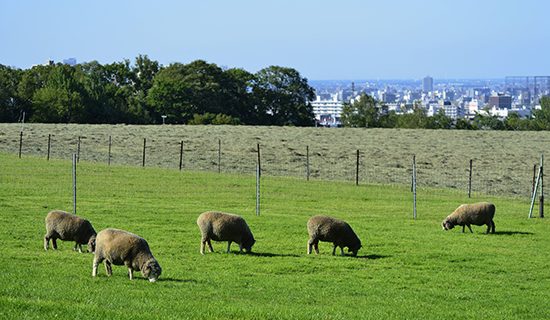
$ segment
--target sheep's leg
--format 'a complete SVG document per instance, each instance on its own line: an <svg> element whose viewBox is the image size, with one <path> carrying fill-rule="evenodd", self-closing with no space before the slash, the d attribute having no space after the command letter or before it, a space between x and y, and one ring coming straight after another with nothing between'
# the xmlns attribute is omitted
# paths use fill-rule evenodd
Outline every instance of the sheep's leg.
<svg viewBox="0 0 550 320"><path fill-rule="evenodd" d="M46 235L45 234L44 241L44 249L47 250L48 250L49 244L49 242L50 238Z"/></svg>
<svg viewBox="0 0 550 320"><path fill-rule="evenodd" d="M336 247L338 246L334 245L333 248L332 255L335 255Z"/></svg>
<svg viewBox="0 0 550 320"><path fill-rule="evenodd" d="M204 253L205 241L203 240L201 240L200 250L200 254L204 255Z"/></svg>
<svg viewBox="0 0 550 320"><path fill-rule="evenodd" d="M82 245L80 244L79 243L78 248L79 253L82 253Z"/></svg>
<svg viewBox="0 0 550 320"><path fill-rule="evenodd" d="M92 276L95 277L97 276L97 271L99 263L101 263L103 259L99 258L95 256L93 262Z"/></svg>
<svg viewBox="0 0 550 320"><path fill-rule="evenodd" d="M80 244L76 242L75 243L75 247L74 245L73 251L77 251L78 248L79 253L82 253L82 248Z"/></svg>
<svg viewBox="0 0 550 320"><path fill-rule="evenodd" d="M491 234L492 232L494 235L495 231L495 224L493 220L491 220L492 230Z"/></svg>
<svg viewBox="0 0 550 320"><path fill-rule="evenodd" d="M110 261L109 260L105 260L105 267L107 275L110 276L112 275L112 266Z"/></svg>
<svg viewBox="0 0 550 320"><path fill-rule="evenodd" d="M129 279L132 280L133 280L133 269L130 267L128 267L128 271Z"/></svg>
<svg viewBox="0 0 550 320"><path fill-rule="evenodd" d="M461 226L464 227L462 229L462 233L466 232L465 231L465 225Z"/></svg>
<svg viewBox="0 0 550 320"><path fill-rule="evenodd" d="M319 254L319 250L318 245L319 241L316 241L314 244L314 249L316 254Z"/></svg>
<svg viewBox="0 0 550 320"><path fill-rule="evenodd" d="M491 222L487 223L487 229L485 233L488 234L490 233L491 227Z"/></svg>
<svg viewBox="0 0 550 320"><path fill-rule="evenodd" d="M211 240L209 239L207 239L207 242L209 249L210 252L214 252L211 242Z"/></svg>
<svg viewBox="0 0 550 320"><path fill-rule="evenodd" d="M309 239L307 245L307 254L311 254L313 244L311 240L312 239Z"/></svg>
<svg viewBox="0 0 550 320"><path fill-rule="evenodd" d="M342 257L343 256L345 255L343 248L344 247L340 247Z"/></svg>
<svg viewBox="0 0 550 320"><path fill-rule="evenodd" d="M228 241L227 252L228 253L230 253L230 246L232 242L233 241Z"/></svg>
<svg viewBox="0 0 550 320"><path fill-rule="evenodd" d="M57 250L58 246L57 248L57 238L53 237L52 238L52 243L53 249Z"/></svg>
<svg viewBox="0 0 550 320"><path fill-rule="evenodd" d="M470 225L468 224L467 226L469 229L472 234L473 232Z"/></svg>

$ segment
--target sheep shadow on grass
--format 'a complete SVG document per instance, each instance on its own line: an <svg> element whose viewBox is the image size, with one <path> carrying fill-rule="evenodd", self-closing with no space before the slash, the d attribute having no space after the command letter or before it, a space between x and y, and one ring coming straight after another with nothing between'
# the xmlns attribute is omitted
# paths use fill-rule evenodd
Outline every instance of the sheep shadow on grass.
<svg viewBox="0 0 550 320"><path fill-rule="evenodd" d="M247 255L262 257L300 257L300 255L294 254L279 254L275 253L259 252L251 252Z"/></svg>
<svg viewBox="0 0 550 320"><path fill-rule="evenodd" d="M361 256L357 256L358 259L364 259L375 260L379 259L388 258L392 256L386 255L373 254L369 254L367 255Z"/></svg>
<svg viewBox="0 0 550 320"><path fill-rule="evenodd" d="M197 280L191 279L180 279L174 278L168 277L170 278L160 278L156 281L161 282L168 282L185 283L197 283ZM145 280L147 280L146 278Z"/></svg>
<svg viewBox="0 0 550 320"><path fill-rule="evenodd" d="M495 231L494 235L502 235L506 236L517 235L533 235L535 234L531 232L517 231Z"/></svg>

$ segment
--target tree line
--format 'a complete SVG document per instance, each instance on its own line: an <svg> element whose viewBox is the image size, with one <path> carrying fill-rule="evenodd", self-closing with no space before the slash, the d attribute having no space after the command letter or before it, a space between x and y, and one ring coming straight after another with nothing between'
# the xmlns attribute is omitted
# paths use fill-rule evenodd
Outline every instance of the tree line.
<svg viewBox="0 0 550 320"><path fill-rule="evenodd" d="M370 95L362 94L359 98L350 103L344 103L341 119L343 126L348 127L411 128L440 129L494 130L550 130L550 96L545 96L540 99L541 109L534 110L532 116L528 118L522 118L516 113L511 113L504 119L483 113L476 113L472 120L461 118L455 120L445 115L444 110L439 110L439 112L433 116L428 116L425 109L416 103L412 108L411 112L397 115L395 111L389 111L387 106L382 104Z"/></svg>
<svg viewBox="0 0 550 320"><path fill-rule="evenodd" d="M254 73L239 68L223 69L215 64L197 60L187 64L175 63L164 66L144 55L139 55L132 63L128 60L103 65L95 61L70 66L62 63L34 66L26 70L0 65L0 122L21 122L22 114L26 115L26 121L48 123L105 123L154 124L163 122L177 124L229 124L314 126L314 116L310 102L315 96L314 90L296 69L277 66L271 66Z"/></svg>

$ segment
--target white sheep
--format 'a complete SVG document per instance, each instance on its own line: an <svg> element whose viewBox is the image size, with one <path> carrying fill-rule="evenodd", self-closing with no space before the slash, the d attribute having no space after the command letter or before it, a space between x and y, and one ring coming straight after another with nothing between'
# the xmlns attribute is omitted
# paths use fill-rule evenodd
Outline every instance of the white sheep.
<svg viewBox="0 0 550 320"><path fill-rule="evenodd" d="M486 202L479 202L481 203L467 204L462 204L452 213L443 220L442 225L443 230L448 230L453 229L455 225L462 226L462 233L467 225L471 233L474 233L469 225L487 225L487 229L486 233L495 233L495 224L493 220L495 212L495 208L494 204Z"/></svg>
<svg viewBox="0 0 550 320"><path fill-rule="evenodd" d="M52 242L53 248L57 250L57 239L68 241L75 241L74 251L78 250L82 254L82 244L88 244L88 252L93 252L95 243L96 232L89 221L76 215L66 212L58 210L55 210L48 213L45 219L46 233L44 237L44 249L48 250L50 239Z"/></svg>
<svg viewBox="0 0 550 320"><path fill-rule="evenodd" d="M207 244L211 253L213 250L211 240L220 241L228 241L227 252L230 253L230 246L232 242L236 242L239 246L241 253L244 248L247 252L251 252L255 240L251 231L245 220L241 217L233 214L211 211L200 214L197 220L197 224L201 232L201 240L200 253L204 255L204 250L205 244Z"/></svg>
<svg viewBox="0 0 550 320"><path fill-rule="evenodd" d="M97 276L97 268L100 262L105 261L106 272L108 276L112 276L112 269L111 264L118 265L125 265L128 269L128 274L131 281L133 278L133 271L141 271L143 277L148 278L150 282L155 282L161 274L162 270L159 264L152 254L146 240L139 236L123 230L108 228L97 233L95 253L93 263L92 277Z"/></svg>
<svg viewBox="0 0 550 320"><path fill-rule="evenodd" d="M311 254L312 246L317 254L319 253L318 245L319 241L332 242L333 244L333 256L335 253L336 247L340 247L341 255L344 255L343 247L348 247L348 252L352 252L353 257L357 255L358 250L362 247L361 242L349 224L342 220L322 215L318 215L310 218L307 223L307 227L309 235L307 254Z"/></svg>

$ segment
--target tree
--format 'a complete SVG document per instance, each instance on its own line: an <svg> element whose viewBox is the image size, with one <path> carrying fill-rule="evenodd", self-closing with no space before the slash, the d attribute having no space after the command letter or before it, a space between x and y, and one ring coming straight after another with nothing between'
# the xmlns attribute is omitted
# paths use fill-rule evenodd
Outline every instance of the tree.
<svg viewBox="0 0 550 320"><path fill-rule="evenodd" d="M253 111L256 115L256 119L255 124L308 126L314 124L314 118L313 109L310 103L315 97L315 93L313 88L309 86L306 78L302 78L298 71L294 69L276 66L271 66L258 71L255 75L252 86L252 92L254 96L254 106Z"/></svg>
<svg viewBox="0 0 550 320"><path fill-rule="evenodd" d="M342 124L347 127L380 127L380 108L376 100L371 96L363 93L359 98L352 103L344 103L341 116Z"/></svg>
<svg viewBox="0 0 550 320"><path fill-rule="evenodd" d="M222 69L214 64L210 64L202 60L198 60L186 65L178 63L172 64L158 72L154 79L153 84L148 94L147 99L155 112L156 116L167 115L167 121L171 121L177 123L185 123L192 118L195 113L199 114L208 113L224 113L224 101L226 96L223 87L225 77Z"/></svg>
<svg viewBox="0 0 550 320"><path fill-rule="evenodd" d="M533 115L534 120L533 121L533 129L538 130L550 130L550 96L543 96L540 100L541 110L534 110Z"/></svg>
<svg viewBox="0 0 550 320"><path fill-rule="evenodd" d="M5 66L0 64L0 122L14 122L18 120L20 115L23 110L23 105L18 95L18 85L21 79L22 74L21 70Z"/></svg>

